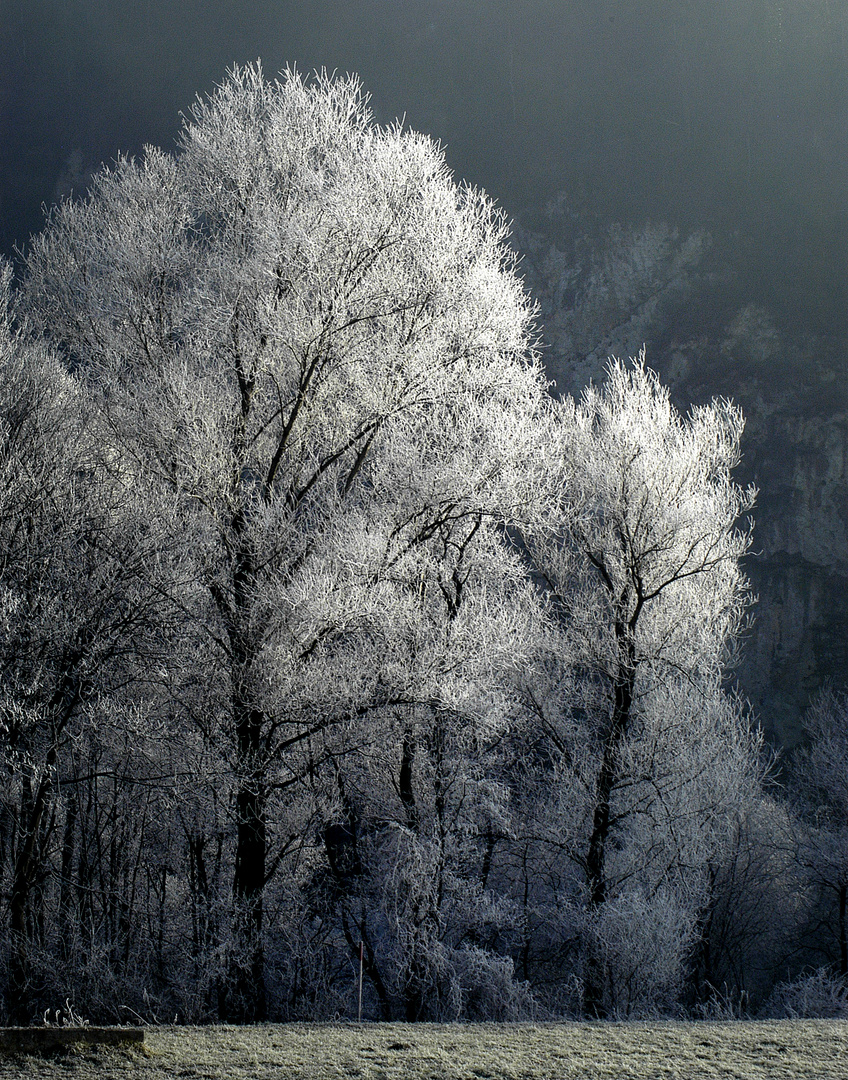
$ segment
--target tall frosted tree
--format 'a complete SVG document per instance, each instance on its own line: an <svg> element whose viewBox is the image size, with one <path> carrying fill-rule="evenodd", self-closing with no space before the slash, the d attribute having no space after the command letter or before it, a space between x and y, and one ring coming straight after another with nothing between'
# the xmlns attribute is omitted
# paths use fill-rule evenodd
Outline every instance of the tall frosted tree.
<svg viewBox="0 0 848 1080"><path fill-rule="evenodd" d="M168 597L191 628L192 647L173 655L171 679L180 702L220 747L231 789L233 824L232 921L220 983L220 1015L245 1022L265 1017L263 898L300 825L286 820L286 794L344 746L327 732L405 696L369 662L398 592L393 567L442 532L471 538L481 517L508 519L531 494L537 456L530 419L543 408L544 384L531 354L531 311L507 248L505 222L483 194L455 184L435 143L410 131L374 126L357 79L287 75L268 83L257 66L233 70L209 100L198 101L185 123L176 156L151 149L96 176L87 199L58 207L32 248L22 296L30 326L51 340L87 384L127 487L166 540Z"/></svg>

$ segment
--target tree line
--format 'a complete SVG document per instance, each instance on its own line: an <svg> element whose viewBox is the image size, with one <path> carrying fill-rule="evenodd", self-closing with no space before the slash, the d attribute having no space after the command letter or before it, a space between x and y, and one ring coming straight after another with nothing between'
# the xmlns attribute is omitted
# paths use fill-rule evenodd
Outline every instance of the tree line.
<svg viewBox="0 0 848 1080"><path fill-rule="evenodd" d="M3 268L0 338L0 748L0 871L4 1015L26 1023L66 1000L91 1018L239 1022L352 1015L361 965L366 1016L404 1019L639 1016L728 1009L814 962L831 997L848 971L841 753L848 710L835 692L814 711L809 750L794 763L792 799L778 791L748 709L727 682L752 600L740 562L750 548L754 492L734 483L744 420L724 399L680 415L644 359L610 363L607 380L575 401L548 394L533 318L502 215L485 194L455 183L435 142L399 126L376 127L356 77L266 80L258 66L237 69L186 118L176 155L153 149L99 172L86 199L56 206L31 246L18 287Z"/></svg>

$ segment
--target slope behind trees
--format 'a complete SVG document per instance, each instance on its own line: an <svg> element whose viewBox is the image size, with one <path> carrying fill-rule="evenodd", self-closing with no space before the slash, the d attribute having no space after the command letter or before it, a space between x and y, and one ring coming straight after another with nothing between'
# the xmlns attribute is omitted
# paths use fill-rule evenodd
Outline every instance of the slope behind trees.
<svg viewBox="0 0 848 1080"><path fill-rule="evenodd" d="M792 764L792 794L801 822L798 859L816 895L808 932L811 948L817 960L825 959L844 981L848 978L848 789L848 695L828 687L816 697L805 715L804 727L808 742L794 753Z"/></svg>

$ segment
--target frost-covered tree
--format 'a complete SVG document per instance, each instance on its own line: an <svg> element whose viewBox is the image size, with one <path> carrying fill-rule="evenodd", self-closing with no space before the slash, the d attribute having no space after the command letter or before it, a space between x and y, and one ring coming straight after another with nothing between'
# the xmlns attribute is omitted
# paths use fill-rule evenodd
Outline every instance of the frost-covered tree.
<svg viewBox="0 0 848 1080"><path fill-rule="evenodd" d="M770 991L775 975L785 978L786 972L797 969L799 933L810 909L810 887L797 863L796 824L787 805L768 796L768 782L762 791L741 793L723 843L711 855L706 868L706 889L699 921L699 940L691 959L690 996L699 1014L728 1018L756 1012Z"/></svg>
<svg viewBox="0 0 848 1080"><path fill-rule="evenodd" d="M232 919L221 986L221 1016L240 1021L266 1015L263 902L268 882L313 825L296 793L326 764L352 749L352 724L371 711L419 704L416 687L396 686L373 660L409 590L395 570L416 549L447 533L450 545L472 543L476 522L512 516L536 480L535 438L528 420L542 408L543 383L529 350L531 310L505 244L506 224L484 195L455 184L435 143L400 127L376 128L356 78L305 80L295 73L268 83L257 66L234 70L210 99L195 104L174 157L149 148L141 161L124 160L95 177L89 198L57 207L29 255L23 298L30 324L52 342L89 387L128 487L165 537L170 562L163 589L204 647L175 652L169 665L173 696L220 750L230 791L233 832Z"/></svg>
<svg viewBox="0 0 848 1080"><path fill-rule="evenodd" d="M744 779L752 783L755 753L742 716L721 689L722 672L731 657L747 602L747 586L738 561L748 548L751 532L737 521L752 506L754 491L743 491L730 476L739 459L742 414L728 402L716 401L681 417L642 356L635 364L612 363L605 384L588 388L579 402L558 402L559 496L526 543L546 587L554 629L549 659L527 683L527 693L554 755L556 781L567 789L560 843L582 871L587 922L582 934L590 943L585 971L584 1007L591 1015L624 1005L608 997L609 922L613 908L625 913L660 904L659 923L676 907L691 919L698 914L697 878Z"/></svg>
<svg viewBox="0 0 848 1080"><path fill-rule="evenodd" d="M808 741L795 752L792 763L790 792L802 824L800 830L799 858L809 881L819 895L813 914L813 938L817 949L825 948L825 959L832 964L842 979L848 979L848 695L827 687L814 700L804 716L804 729Z"/></svg>
<svg viewBox="0 0 848 1080"><path fill-rule="evenodd" d="M67 855L69 806L76 798L68 762L84 740L86 727L160 649L162 627L157 592L145 586L141 565L150 554L149 534L143 522L131 515L121 476L115 473L81 382L66 370L54 353L12 327L9 266L0 267L0 622L0 872L7 904L9 1015L28 1023L39 1000L34 955L51 951L58 936L66 947L70 930L67 888L57 886L61 844ZM58 918L47 918L52 907L58 907Z"/></svg>
<svg viewBox="0 0 848 1080"><path fill-rule="evenodd" d="M391 689L395 704L371 713L356 730L357 752L333 763L324 840L326 855L305 891L328 934L342 934L351 950L363 941L365 970L374 991L373 1007L386 1018L514 1017L528 1006L527 994L512 982L512 962L497 949L501 929L510 926L514 907L491 888L487 866L488 837L508 819L509 792L500 745L516 718L515 673L529 660L536 631L537 599L519 561L492 524L479 520L444 524L427 544L420 544L395 564L396 600L381 657L380 678Z"/></svg>

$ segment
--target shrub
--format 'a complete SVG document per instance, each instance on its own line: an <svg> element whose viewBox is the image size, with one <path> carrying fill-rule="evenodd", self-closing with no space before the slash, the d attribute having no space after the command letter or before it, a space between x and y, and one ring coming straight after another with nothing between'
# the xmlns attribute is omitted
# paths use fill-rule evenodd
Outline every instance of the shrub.
<svg viewBox="0 0 848 1080"><path fill-rule="evenodd" d="M843 979L836 975L827 967L822 967L811 972L803 973L794 979L777 985L761 1013L765 1017L779 1019L786 1018L825 1019L848 1018L848 990Z"/></svg>

